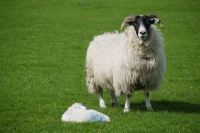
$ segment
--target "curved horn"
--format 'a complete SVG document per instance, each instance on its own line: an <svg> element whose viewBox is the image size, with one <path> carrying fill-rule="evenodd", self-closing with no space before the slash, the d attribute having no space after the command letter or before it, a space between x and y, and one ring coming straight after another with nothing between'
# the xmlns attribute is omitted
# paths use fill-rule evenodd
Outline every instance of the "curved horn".
<svg viewBox="0 0 200 133"><path fill-rule="evenodd" d="M150 15L146 15L150 17L150 19L155 18L156 18L155 22L160 24L160 27L163 28L162 22L161 21L157 16L153 14L148 14Z"/></svg>
<svg viewBox="0 0 200 133"><path fill-rule="evenodd" d="M124 25L129 23L133 21L135 17L136 16L131 15L131 16L126 17L121 25L121 31L122 29L124 26Z"/></svg>

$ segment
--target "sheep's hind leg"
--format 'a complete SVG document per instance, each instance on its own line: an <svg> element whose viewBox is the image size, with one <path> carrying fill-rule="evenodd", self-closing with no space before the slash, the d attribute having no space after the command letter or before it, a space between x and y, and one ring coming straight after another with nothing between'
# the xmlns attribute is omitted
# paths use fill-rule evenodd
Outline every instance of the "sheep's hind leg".
<svg viewBox="0 0 200 133"><path fill-rule="evenodd" d="M131 111L130 110L130 103L131 95L126 95L126 101L124 109L124 113Z"/></svg>
<svg viewBox="0 0 200 133"><path fill-rule="evenodd" d="M101 108L105 108L106 107L105 102L103 98L103 89L101 88L98 89L99 103Z"/></svg>
<svg viewBox="0 0 200 133"><path fill-rule="evenodd" d="M114 91L110 90L109 93L110 91L110 95L112 102L112 106L119 106L118 100L116 96Z"/></svg>
<svg viewBox="0 0 200 133"><path fill-rule="evenodd" d="M144 94L146 99L146 108L148 111L152 111L153 109L150 102L149 90L144 90Z"/></svg>

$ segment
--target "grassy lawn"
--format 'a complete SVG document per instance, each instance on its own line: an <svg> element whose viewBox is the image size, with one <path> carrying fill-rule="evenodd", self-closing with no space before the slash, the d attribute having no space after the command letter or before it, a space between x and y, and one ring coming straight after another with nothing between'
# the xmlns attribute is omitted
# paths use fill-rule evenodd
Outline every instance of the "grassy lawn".
<svg viewBox="0 0 200 133"><path fill-rule="evenodd" d="M69 132L80 133L99 132L103 132L107 133L111 132L122 133L143 132L162 133L166 132L175 133L195 133L200 132L200 40L199 24L200 20L200 2L197 0L175 0L171 1L167 0L145 0L141 1L137 0L130 1L126 0L121 1L103 0L96 1L92 0L34 0L30 1L22 0L0 0L0 132ZM104 92L104 96L107 103L107 108L101 109L98 102L98 97L88 93L85 83L85 58L87 48L94 35L100 34L106 31L112 31L119 30L122 22L128 15L134 14L138 15L151 13L155 14L160 17L164 25L164 29L160 29L164 36L165 50L167 61L167 68L160 92L151 92L151 100L154 111L148 113L145 108L145 100L142 92L137 92L133 94L131 101L131 112L127 113L123 113L123 108L125 101L125 96L119 97L120 107L111 107L109 95L107 91ZM87 108L97 110L109 116L111 120L111 123L65 123L61 121L61 117L68 107L77 102L82 102Z"/></svg>

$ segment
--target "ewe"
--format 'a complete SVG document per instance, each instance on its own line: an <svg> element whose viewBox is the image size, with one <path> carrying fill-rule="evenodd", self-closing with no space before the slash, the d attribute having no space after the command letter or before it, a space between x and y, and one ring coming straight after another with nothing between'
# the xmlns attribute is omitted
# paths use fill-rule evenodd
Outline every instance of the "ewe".
<svg viewBox="0 0 200 133"><path fill-rule="evenodd" d="M125 19L121 26L121 30L125 24L129 25L124 32L120 33L106 33L101 35L95 36L93 41L90 44L87 51L86 61L87 79L86 84L90 93L98 93L99 97L100 107L105 108L106 106L102 96L103 88L109 89L113 107L114 105L118 106L118 101L116 96L123 94L127 95L124 109L124 113L130 111L130 100L132 92L139 90L144 90L144 94L146 99L146 106L147 110L153 110L150 102L149 91L154 90L159 90L165 70L166 61L163 49L163 39L160 33L157 28L152 24L159 23L162 28L161 20L155 15L142 15L140 16L130 16Z"/></svg>

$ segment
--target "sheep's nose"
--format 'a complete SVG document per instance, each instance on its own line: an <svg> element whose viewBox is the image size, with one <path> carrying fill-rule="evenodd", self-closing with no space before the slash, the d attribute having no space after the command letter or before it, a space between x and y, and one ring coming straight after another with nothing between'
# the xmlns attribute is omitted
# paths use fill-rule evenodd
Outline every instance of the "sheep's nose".
<svg viewBox="0 0 200 133"><path fill-rule="evenodd" d="M140 34L144 35L145 33L146 35L146 31L140 31Z"/></svg>

